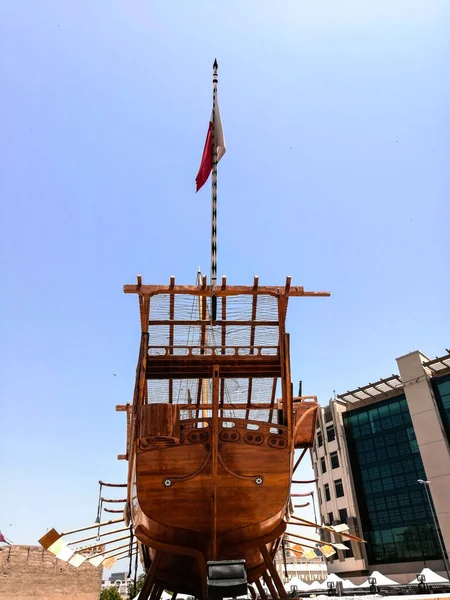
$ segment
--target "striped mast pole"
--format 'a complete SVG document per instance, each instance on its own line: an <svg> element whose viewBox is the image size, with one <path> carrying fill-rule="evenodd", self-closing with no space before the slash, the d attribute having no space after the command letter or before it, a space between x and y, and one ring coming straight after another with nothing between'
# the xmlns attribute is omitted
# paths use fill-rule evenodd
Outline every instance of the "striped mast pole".
<svg viewBox="0 0 450 600"><path fill-rule="evenodd" d="M211 318L215 322L217 314L217 298L213 292L217 282L217 146L215 138L215 127L217 92L218 76L218 64L215 58L213 65L213 99L212 122L211 138L212 154L212 207L211 242L211 269L210 280L212 295L212 305Z"/></svg>

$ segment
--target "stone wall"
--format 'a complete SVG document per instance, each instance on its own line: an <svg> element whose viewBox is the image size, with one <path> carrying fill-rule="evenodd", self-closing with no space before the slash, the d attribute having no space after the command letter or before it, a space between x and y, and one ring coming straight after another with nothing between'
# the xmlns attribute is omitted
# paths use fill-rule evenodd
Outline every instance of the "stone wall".
<svg viewBox="0 0 450 600"><path fill-rule="evenodd" d="M0 600L99 600L102 575L102 567L96 568L88 563L83 563L78 569L58 559L52 554L39 546L30 546L14 545L12 546L0 546Z"/></svg>

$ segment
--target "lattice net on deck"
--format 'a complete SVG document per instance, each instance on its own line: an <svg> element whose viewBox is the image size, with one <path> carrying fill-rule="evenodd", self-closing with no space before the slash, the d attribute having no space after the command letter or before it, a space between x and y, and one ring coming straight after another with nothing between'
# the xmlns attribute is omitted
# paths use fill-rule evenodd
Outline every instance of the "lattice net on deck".
<svg viewBox="0 0 450 600"><path fill-rule="evenodd" d="M220 324L202 326L198 321L209 321L211 312L211 298L182 294L174 294L171 315L170 294L154 295L150 300L149 357L171 354L177 356L209 354L244 355L276 355L278 351L279 337L278 310L277 298L267 295L258 295L256 305L252 295L217 297L217 320ZM223 416L276 422L276 399L281 393L274 378L228 378L220 381L219 401L224 407ZM212 385L211 379L172 379L172 403L211 403ZM149 403L169 402L169 379L161 380L147 380ZM226 408L227 404L271 403L275 401L274 410L250 409L248 415L246 408L238 409ZM193 321L198 323L160 324L171 319L175 321Z"/></svg>
<svg viewBox="0 0 450 600"><path fill-rule="evenodd" d="M257 301L254 321L266 323L254 326L254 347L266 347L261 353L267 355L276 354L279 335L277 298L266 295L259 295ZM170 335L170 325L153 325L153 321L168 321L170 317L170 294L152 296L150 303L149 355L157 355L162 353L163 349L169 347ZM245 353L245 348L250 346L252 331L251 325L208 325L205 329L205 353L209 352L206 347L224 346L229 347L241 347L241 352ZM200 302L198 296L192 296L188 294L176 294L174 298L174 321L188 321L209 320L211 312L211 297L206 297ZM251 321L253 297L248 295L222 297L217 298L217 321ZM202 345L202 325L181 324L173 326L173 354L178 355L188 354L188 348ZM223 308L227 308L223 319ZM205 309L202 303L206 303Z"/></svg>

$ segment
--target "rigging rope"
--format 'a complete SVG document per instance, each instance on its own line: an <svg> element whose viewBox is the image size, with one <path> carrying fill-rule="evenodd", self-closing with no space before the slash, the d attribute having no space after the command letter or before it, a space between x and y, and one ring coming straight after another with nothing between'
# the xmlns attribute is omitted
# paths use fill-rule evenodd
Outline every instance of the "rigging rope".
<svg viewBox="0 0 450 600"><path fill-rule="evenodd" d="M137 578L138 558L139 551L139 547L137 547L135 557L135 564L134 575L133 590L133 594L130 593L130 600L136 596Z"/></svg>
<svg viewBox="0 0 450 600"><path fill-rule="evenodd" d="M130 526L130 543L129 547L130 559L129 567L128 578L130 578L132 570L133 547L133 529L131 523Z"/></svg>
<svg viewBox="0 0 450 600"><path fill-rule="evenodd" d="M100 485L99 492L99 496L98 505L97 516L95 522L99 524L98 530L97 533L97 541L101 540L100 539L100 527L102 511L103 501L102 495L102 490L103 482L99 480L99 487Z"/></svg>

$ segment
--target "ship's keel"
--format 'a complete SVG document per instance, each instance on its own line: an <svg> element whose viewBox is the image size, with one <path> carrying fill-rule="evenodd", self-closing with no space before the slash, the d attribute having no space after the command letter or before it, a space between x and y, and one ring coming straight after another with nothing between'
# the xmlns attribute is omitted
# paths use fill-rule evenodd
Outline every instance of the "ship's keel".
<svg viewBox="0 0 450 600"><path fill-rule="evenodd" d="M238 589L242 591L242 584L249 587L252 596L256 593L252 585L253 583L264 600L267 596L262 583L266 585L273 600L280 600L288 597L274 563L274 558L286 527L284 520L273 532L258 539L248 540L228 549L227 553L231 558L220 561L208 562L205 554L200 551L185 547L148 540L151 550L152 561L148 566L146 579L139 600L158 600L164 588L176 593L189 594L202 600L210 600L237 596L225 581L222 585L208 585L208 580L211 579L208 567L214 565L240 563L244 566L245 580L236 581L236 585L241 585ZM255 556L259 556L256 566L248 568L251 564L255 564ZM228 577L236 579L235 572L231 572ZM227 579L226 572L223 579Z"/></svg>

